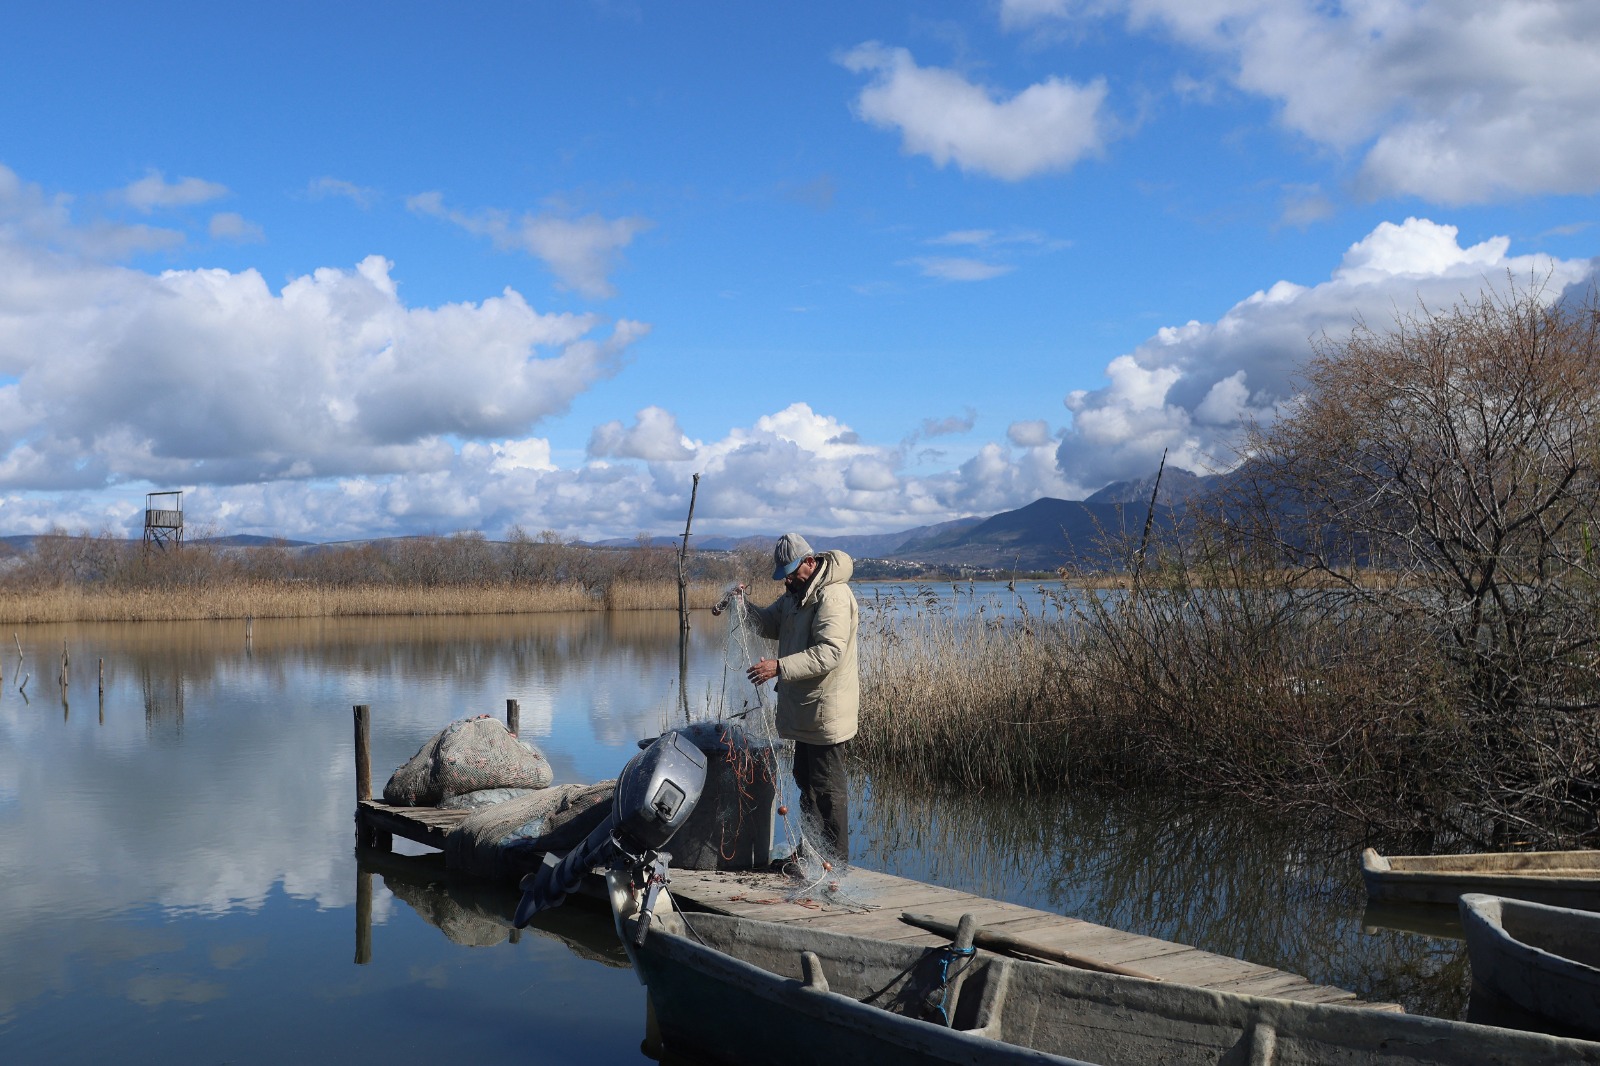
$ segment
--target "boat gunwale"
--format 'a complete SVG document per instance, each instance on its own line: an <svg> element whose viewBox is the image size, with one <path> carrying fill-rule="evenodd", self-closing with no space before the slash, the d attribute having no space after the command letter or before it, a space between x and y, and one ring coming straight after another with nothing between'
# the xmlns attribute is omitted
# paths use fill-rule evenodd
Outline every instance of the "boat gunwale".
<svg viewBox="0 0 1600 1066"><path fill-rule="evenodd" d="M1373 1028L1388 1033L1378 1043L1392 1045L1454 1044L1491 1038L1504 1044L1493 1050L1528 1055L1527 1062L1600 1062L1600 1043L1418 1015L1381 1013L1365 1007L1281 999L1172 983L1157 984L1132 977L1071 969L984 953L1010 982L1024 980L1033 967L1084 985L1083 996L1100 987L1112 993L1102 1000L1125 1009L1148 1010L1174 1020L1240 1029L1240 1040L1246 1047L1258 1028L1271 1027L1278 1041L1287 1036L1317 1042L1347 1026L1363 1038L1372 1038ZM770 926L776 936L783 927L747 918L698 912L686 926L690 935L674 931L668 924L651 930L651 939L663 934L670 952L658 949L661 961L697 967L709 960L717 970L740 979L740 987L771 1003L784 1004L777 994L766 994L776 986L804 990L804 981L781 975L733 955L701 939L692 927L707 919L735 930ZM930 1023L871 1006L842 993L810 989L807 995L825 996L854 1019L853 1029L868 1031L875 1027L902 1029L925 1047ZM955 1038L990 1058L972 1061L995 1061L995 1054L1028 1056L1025 1061L1079 1064L1082 1060L985 1035L983 1030L953 1030L932 1026L933 1033ZM841 946L870 939L826 930L808 930L808 936L839 940ZM707 966L699 972L714 983L722 980ZM989 1029L1002 1019L992 1016L978 1019ZM1580 1050L1583 1054L1553 1059L1546 1056ZM1201 1005L1210 1005L1217 1013L1207 1017ZM777 945L752 944L764 950L777 950ZM909 943L894 948L926 950ZM671 917L680 920L690 917L681 911ZM670 1025L658 1012L658 1022Z"/></svg>
<svg viewBox="0 0 1600 1066"><path fill-rule="evenodd" d="M1552 951L1514 935L1504 924L1504 912L1508 904L1514 909L1526 908L1547 912L1569 912L1593 920L1586 923L1600 926L1600 914L1487 893L1469 893L1462 896L1459 903L1464 929L1470 929L1469 921L1474 923L1498 944L1511 946L1511 955L1531 956L1542 961L1550 960L1558 964L1555 969L1575 968L1593 977L1596 984L1600 986L1600 967ZM1499 913L1498 920L1490 915L1485 903L1492 903ZM1466 939L1470 950L1473 941L1470 932Z"/></svg>

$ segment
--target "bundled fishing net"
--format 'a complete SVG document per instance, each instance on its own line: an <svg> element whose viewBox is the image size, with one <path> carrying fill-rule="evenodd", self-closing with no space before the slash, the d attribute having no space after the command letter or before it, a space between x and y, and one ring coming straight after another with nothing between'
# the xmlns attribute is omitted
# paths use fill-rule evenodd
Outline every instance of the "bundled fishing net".
<svg viewBox="0 0 1600 1066"><path fill-rule="evenodd" d="M544 789L553 781L550 764L537 748L512 736L500 720L486 715L455 721L426 742L414 757L394 772L382 791L385 803L398 806L438 806L455 796L492 789Z"/></svg>
<svg viewBox="0 0 1600 1066"><path fill-rule="evenodd" d="M784 893L784 901L803 904L819 903L858 910L874 909L869 888L849 864L833 857L822 843L826 838L814 811L802 816L793 773L793 743L779 737L771 686L750 686L744 677L745 668L760 659L767 647L747 615L742 593L733 590L726 599L728 628L724 649L722 711L725 719L740 723L746 739L741 752L730 750L730 763L740 778L740 788L754 791L763 784L776 792L776 816L786 843L779 850L794 857L779 863L790 884ZM733 708L730 683L739 691L738 708Z"/></svg>
<svg viewBox="0 0 1600 1066"><path fill-rule="evenodd" d="M448 834L444 849L447 866L495 877L514 877L536 868L545 852L565 853L580 842L611 813L616 781L610 780L587 785L571 784L547 788L475 810Z"/></svg>

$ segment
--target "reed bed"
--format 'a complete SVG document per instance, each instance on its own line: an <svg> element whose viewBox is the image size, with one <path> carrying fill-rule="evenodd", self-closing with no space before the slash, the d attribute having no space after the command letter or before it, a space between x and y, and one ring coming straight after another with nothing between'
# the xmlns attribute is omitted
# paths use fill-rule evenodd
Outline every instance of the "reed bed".
<svg viewBox="0 0 1600 1066"><path fill-rule="evenodd" d="M676 582L634 582L613 583L605 588L602 595L604 609L614 611L637 610L677 610L679 603L679 590ZM725 593L722 586L691 582L687 590L687 604L692 609L707 609L717 603Z"/></svg>
<svg viewBox="0 0 1600 1066"><path fill-rule="evenodd" d="M494 543L476 532L298 549L190 544L170 551L150 552L110 534L56 532L37 538L29 552L0 561L0 623L90 620L117 621L387 615L451 615L610 610L677 610L679 556L671 549L644 544L629 549L600 549L565 543L548 531L533 538L515 529L508 540ZM762 552L693 555L688 558L689 606L710 607L728 586L762 572L768 563Z"/></svg>
<svg viewBox="0 0 1600 1066"><path fill-rule="evenodd" d="M1047 789L1068 783L1076 766L1066 750L1072 744L1077 724L1061 716L1066 679L1059 666L1058 652L1066 623L1033 616L1017 601L1021 616L1007 621L986 611L961 614L926 597L912 596L897 600L867 600L861 629L862 715L855 751L870 765L905 779L944 782L970 788Z"/></svg>
<svg viewBox="0 0 1600 1066"><path fill-rule="evenodd" d="M1564 847L1595 838L1593 798L1569 783L1600 748L1596 725L1558 728L1555 717L1483 724L1466 711L1462 679L1428 633L1341 601L1333 607L1314 590L1296 595L1267 580L1252 585L1245 574L1228 589L1200 588L1179 576L1158 575L1138 589L1053 591L1044 613L1031 613L1020 599L1006 619L910 599L893 608L866 602L862 632L863 704L855 755L877 776L973 791L1046 792L1088 782L1139 788L1162 786L1285 810L1317 811L1383 832L1444 832L1456 839L1489 844L1502 838ZM1526 799L1528 774L1553 783ZM1508 752L1542 753L1536 768Z"/></svg>
<svg viewBox="0 0 1600 1066"><path fill-rule="evenodd" d="M0 625L86 621L165 621L252 618L285 618L394 615L428 616L615 610L677 609L677 586L616 584L598 593L576 583L547 586L444 586L440 587L338 586L267 582L227 582L171 589L141 588L67 587L25 590L0 590ZM691 607L709 607L721 594L720 586L690 585Z"/></svg>

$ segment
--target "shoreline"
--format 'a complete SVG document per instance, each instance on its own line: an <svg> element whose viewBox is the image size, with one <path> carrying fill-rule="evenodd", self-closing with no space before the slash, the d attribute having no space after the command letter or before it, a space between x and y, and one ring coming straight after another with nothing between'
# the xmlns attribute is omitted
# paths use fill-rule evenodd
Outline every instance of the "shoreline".
<svg viewBox="0 0 1600 1066"><path fill-rule="evenodd" d="M365 616L452 616L635 610L677 610L679 597L676 583L617 582L603 589L590 589L576 583L533 587L505 585L428 587L376 585L348 586L242 581L193 587L121 589L56 588L31 591L0 590L0 624L16 625L71 622L125 622ZM723 596L723 584L690 583L688 592L690 609L708 609Z"/></svg>

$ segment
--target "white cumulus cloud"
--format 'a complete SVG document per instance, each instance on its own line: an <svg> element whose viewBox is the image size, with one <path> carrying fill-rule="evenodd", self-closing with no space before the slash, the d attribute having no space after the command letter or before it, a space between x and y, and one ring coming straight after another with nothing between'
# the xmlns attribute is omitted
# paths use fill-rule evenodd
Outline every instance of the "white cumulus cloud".
<svg viewBox="0 0 1600 1066"><path fill-rule="evenodd" d="M322 268L272 291L258 272L198 268L153 274L55 251L48 242L82 249L85 241L47 239L74 232L52 201L0 172L0 221L0 268L0 489L86 489L144 479L171 483L216 484L444 469L455 441L516 438L620 366L625 352L648 327L624 319L609 326L597 315L539 313L512 289L476 302L412 308L400 299L389 261L373 255L350 269Z"/></svg>
<svg viewBox="0 0 1600 1066"><path fill-rule="evenodd" d="M619 421L608 422L593 429L587 452L594 457L601 458L610 456L660 462L685 460L693 457L694 453L675 416L664 408L653 406L638 411L633 427L626 427Z"/></svg>
<svg viewBox="0 0 1600 1066"><path fill-rule="evenodd" d="M973 82L954 70L918 66L909 51L868 42L843 54L838 61L852 72L871 76L853 104L857 117L880 128L900 130L905 152L927 156L941 167L952 162L964 171L1015 181L1049 172L1067 170L1083 158L1099 155L1106 136L1102 107L1108 90L1102 78L1081 85L1062 78L1049 78L1009 96Z"/></svg>
<svg viewBox="0 0 1600 1066"><path fill-rule="evenodd" d="M1310 140L1360 159L1359 183L1374 196L1414 195L1446 205L1542 194L1585 194L1600 189L1600 79L1595 76L1595 56L1600 49L1600 8L1588 3L1517 0L1465 4L1449 0L1338 0L1205 0L1001 0L1001 23L1011 29L1070 26L1120 14L1132 32L1158 32L1210 57L1233 86L1276 102L1283 125Z"/></svg>
<svg viewBox="0 0 1600 1066"><path fill-rule="evenodd" d="M1063 478L1090 487L1152 473L1166 449L1171 463L1196 471L1230 467L1236 460L1233 447L1246 420L1271 418L1280 405L1292 397L1294 370L1310 356L1313 337L1346 335L1359 318L1378 330L1422 304L1439 309L1513 282L1525 286L1542 283L1552 295L1590 275L1589 261L1509 255L1509 240L1500 236L1463 248L1456 227L1410 217L1400 224L1384 222L1349 248L1327 281L1308 287L1282 280L1240 301L1218 321L1163 328L1131 352L1114 357L1106 368L1107 385L1070 393L1064 401L1073 418L1056 451Z"/></svg>

